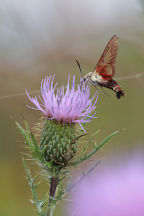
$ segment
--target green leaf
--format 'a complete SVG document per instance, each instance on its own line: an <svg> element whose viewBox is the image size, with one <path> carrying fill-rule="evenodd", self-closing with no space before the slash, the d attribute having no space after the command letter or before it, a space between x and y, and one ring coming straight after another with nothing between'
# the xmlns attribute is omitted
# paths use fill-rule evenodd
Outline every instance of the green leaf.
<svg viewBox="0 0 144 216"><path fill-rule="evenodd" d="M31 132L27 121L25 119L24 121L26 132L27 138L29 143L30 149L33 151L34 148L33 148L31 136Z"/></svg>
<svg viewBox="0 0 144 216"><path fill-rule="evenodd" d="M102 129L98 129L94 134L92 134L88 140L84 145L81 153L80 158L83 158L86 154L87 150L89 147L89 146L93 139L95 135L97 135L100 131Z"/></svg>
<svg viewBox="0 0 144 216"><path fill-rule="evenodd" d="M24 137L25 140L28 146L30 147L29 141L26 133L26 130L23 129L17 121L16 124L18 128L21 132Z"/></svg>
<svg viewBox="0 0 144 216"><path fill-rule="evenodd" d="M18 128L21 132L24 137L26 142L30 149L34 154L35 155L37 155L38 157L40 150L39 152L39 148L35 137L33 133L32 134L29 128L29 126L26 120L25 121L24 119L25 129L22 128L19 123L16 122L16 124Z"/></svg>
<svg viewBox="0 0 144 216"><path fill-rule="evenodd" d="M34 149L35 152L39 152L39 148L35 137L33 133L30 134L31 137Z"/></svg>
<svg viewBox="0 0 144 216"><path fill-rule="evenodd" d="M119 133L119 131L116 131L114 132L103 140L97 147L96 145L96 149L95 147L88 155L87 153L86 159L88 159L93 155L100 149L104 146L103 145L107 143L111 138Z"/></svg>
<svg viewBox="0 0 144 216"><path fill-rule="evenodd" d="M43 213L43 208L46 203L48 199L48 195L46 195L43 199L36 201L36 204L35 202L38 212L41 213ZM44 214L42 214L42 215L43 215Z"/></svg>
<svg viewBox="0 0 144 216"><path fill-rule="evenodd" d="M103 140L98 147L99 149L106 143L114 136L118 134L120 131L116 131L114 132Z"/></svg>
<svg viewBox="0 0 144 216"><path fill-rule="evenodd" d="M27 164L23 158L23 163L27 174L27 178L32 192L33 198L33 199L32 203L35 204L36 208L37 208L37 212L42 216L46 215L46 214L43 210L44 205L47 203L48 199L48 194L46 194L40 201L38 198L37 194L36 189L39 183L35 184L34 182L36 178L36 176L35 176L32 178L30 171L27 165Z"/></svg>
<svg viewBox="0 0 144 216"><path fill-rule="evenodd" d="M34 181L36 178L36 176L32 178L31 175L30 171L24 159L23 158L23 162L27 175L27 177L29 184L30 185L34 200L34 201L38 200L38 198L35 190Z"/></svg>
<svg viewBox="0 0 144 216"><path fill-rule="evenodd" d="M91 152L84 156L85 157L80 158L69 165L73 166L76 166L82 162L89 159L99 150L103 147L103 145L107 143L111 138L119 133L119 131L116 131L114 132L105 138L99 145L94 147L94 148Z"/></svg>

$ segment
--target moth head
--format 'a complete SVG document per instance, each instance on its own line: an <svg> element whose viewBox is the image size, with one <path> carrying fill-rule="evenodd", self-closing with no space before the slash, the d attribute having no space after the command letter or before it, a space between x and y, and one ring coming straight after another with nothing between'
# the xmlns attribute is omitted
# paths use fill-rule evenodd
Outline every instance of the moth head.
<svg viewBox="0 0 144 216"><path fill-rule="evenodd" d="M90 81L92 74L92 72L87 73L83 78L83 81L86 82Z"/></svg>

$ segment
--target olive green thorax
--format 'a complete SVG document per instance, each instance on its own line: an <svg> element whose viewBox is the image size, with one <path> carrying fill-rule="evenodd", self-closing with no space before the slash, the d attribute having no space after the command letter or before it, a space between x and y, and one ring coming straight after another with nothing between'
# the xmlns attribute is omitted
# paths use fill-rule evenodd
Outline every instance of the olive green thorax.
<svg viewBox="0 0 144 216"><path fill-rule="evenodd" d="M42 132L40 140L40 147L41 149L44 153L45 160L51 162L56 165L59 165L66 166L71 159L72 159L76 152L77 146L76 141L75 143L76 137L76 129L74 124L65 124L57 122L54 120L46 120Z"/></svg>

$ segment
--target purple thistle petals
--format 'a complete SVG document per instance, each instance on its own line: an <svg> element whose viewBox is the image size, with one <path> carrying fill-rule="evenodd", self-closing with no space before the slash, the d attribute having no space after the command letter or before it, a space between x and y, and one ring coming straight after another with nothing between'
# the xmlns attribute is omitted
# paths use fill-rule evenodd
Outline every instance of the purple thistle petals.
<svg viewBox="0 0 144 216"><path fill-rule="evenodd" d="M53 76L49 76L42 80L41 85L41 96L38 95L38 99L36 96L33 98L30 97L28 92L26 91L27 95L30 100L36 107L36 109L42 111L44 115L50 119L54 119L58 121L58 122L69 123L78 123L80 124L91 121L92 118L94 118L94 115L90 115L96 107L95 105L96 105L98 95L97 93L92 97L94 98L90 99L90 88L84 83L79 84L76 90L75 80L75 76L73 76L72 86L70 89L70 75L68 78L68 82L66 87L66 91L64 90L64 86L61 87L56 90L57 82L54 86L54 74Z"/></svg>
<svg viewBox="0 0 144 216"><path fill-rule="evenodd" d="M46 77L43 81L42 79L41 88L41 94L43 98L45 109L47 111L47 115L45 116L49 117L50 114L51 116L51 111L53 103L54 99L55 101L55 96L54 91L57 85L57 82L53 88L54 75L55 76L54 74L52 78L50 77L52 76Z"/></svg>
<svg viewBox="0 0 144 216"><path fill-rule="evenodd" d="M26 93L29 99L36 107L36 108L28 106L30 107L30 108L42 111L45 115L46 115L46 114L45 110L41 107L36 96L33 98L32 99L27 91L26 89Z"/></svg>

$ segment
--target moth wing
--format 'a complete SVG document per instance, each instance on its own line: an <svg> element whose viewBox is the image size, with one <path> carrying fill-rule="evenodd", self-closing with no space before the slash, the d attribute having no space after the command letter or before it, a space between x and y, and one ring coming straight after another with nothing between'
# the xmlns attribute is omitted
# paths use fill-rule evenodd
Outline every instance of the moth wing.
<svg viewBox="0 0 144 216"><path fill-rule="evenodd" d="M116 59L118 51L118 38L115 34L109 41L104 50L97 64L94 69L94 73L96 73L101 76L104 80L108 80L112 79L113 75L114 77L115 71L115 67Z"/></svg>

